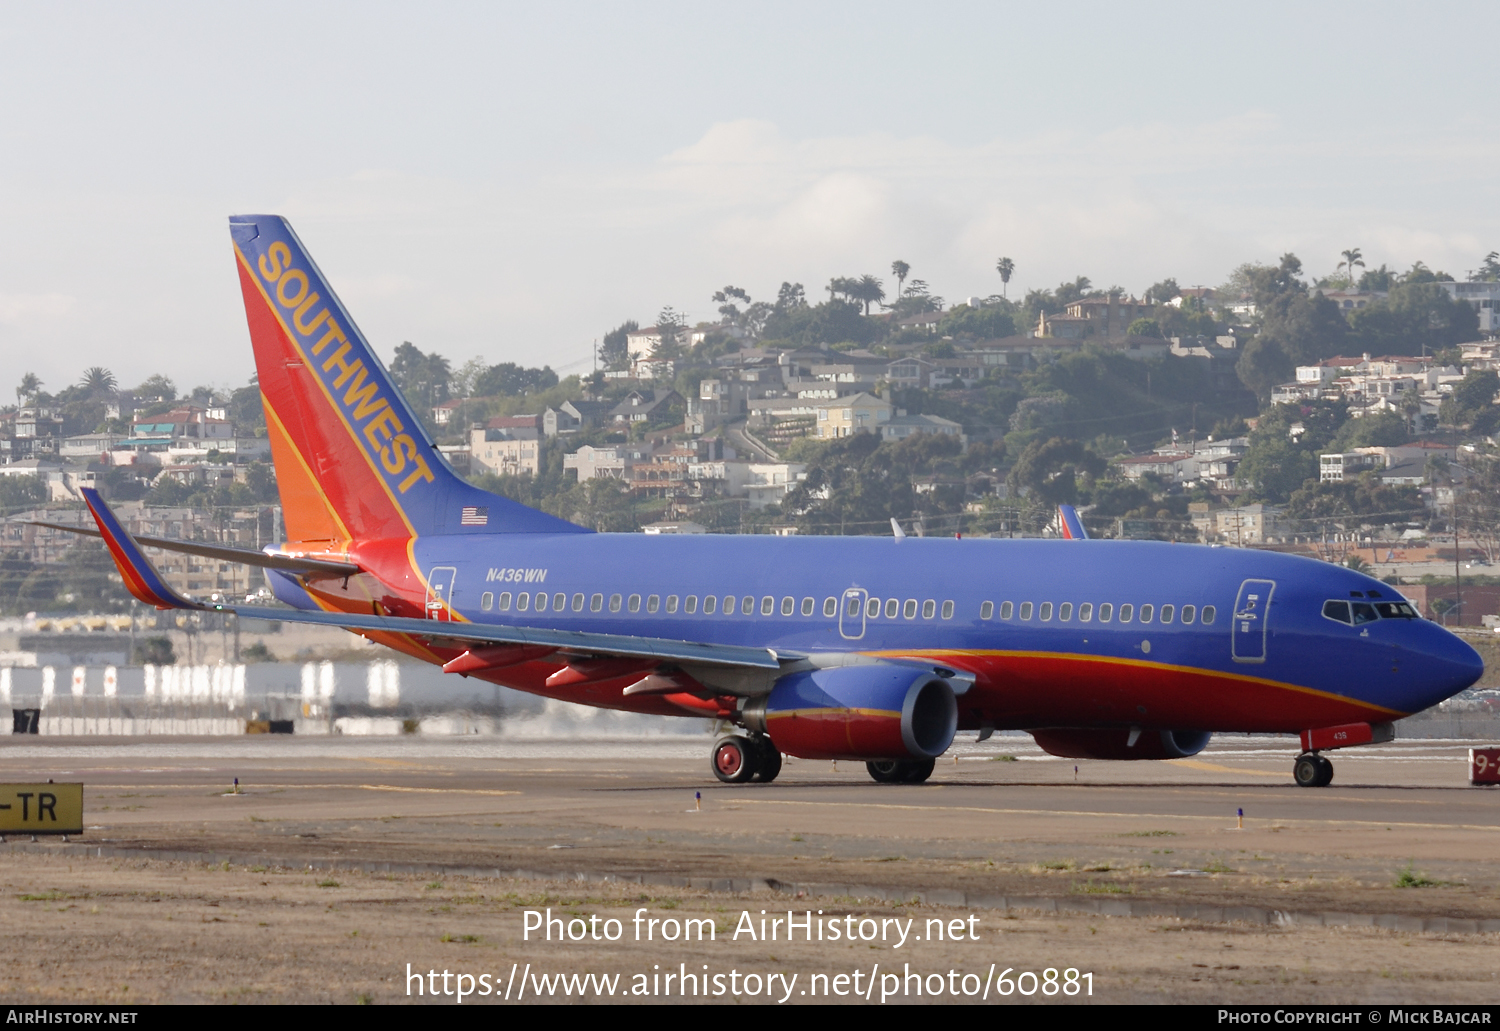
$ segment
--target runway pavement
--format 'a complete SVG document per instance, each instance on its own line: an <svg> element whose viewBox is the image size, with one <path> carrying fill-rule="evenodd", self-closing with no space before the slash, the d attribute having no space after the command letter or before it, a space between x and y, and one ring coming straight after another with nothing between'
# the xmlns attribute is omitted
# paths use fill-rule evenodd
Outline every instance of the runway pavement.
<svg viewBox="0 0 1500 1031"><path fill-rule="evenodd" d="M773 785L722 786L707 771L707 737L625 741L279 738L109 742L58 739L17 741L0 751L0 779L85 782L87 841L128 847L253 854L274 862L331 858L507 866L559 873L661 873L885 884L918 890L952 888L1042 894L1100 890L1267 905L1500 918L1492 858L1500 848L1500 792L1467 785L1467 742L1398 742L1335 754L1336 779L1328 789L1297 788L1290 777L1295 741L1269 738L1226 738L1192 759L1167 762L1077 762L1044 755L1026 738L1001 736L980 744L963 739L925 785L876 785L859 764L790 760ZM1436 886L1428 892L1395 887L1402 871ZM241 794L226 794L237 776Z"/></svg>

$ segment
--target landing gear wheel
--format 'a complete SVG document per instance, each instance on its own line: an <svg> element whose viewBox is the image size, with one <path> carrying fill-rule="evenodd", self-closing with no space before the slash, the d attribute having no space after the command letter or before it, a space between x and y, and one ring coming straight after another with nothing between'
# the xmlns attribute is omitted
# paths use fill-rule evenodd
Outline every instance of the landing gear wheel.
<svg viewBox="0 0 1500 1031"><path fill-rule="evenodd" d="M763 783L768 783L774 780L780 772L782 765L782 755L769 738L759 738L754 740L758 753L757 768L753 779Z"/></svg>
<svg viewBox="0 0 1500 1031"><path fill-rule="evenodd" d="M714 746L711 758L711 766L716 777L722 782L735 784L748 782L755 774L759 766L759 751L750 740L742 736L735 735L720 739Z"/></svg>
<svg viewBox="0 0 1500 1031"><path fill-rule="evenodd" d="M905 772L903 763L898 760L876 760L866 762L868 774L878 783L898 783L904 780Z"/></svg>
<svg viewBox="0 0 1500 1031"><path fill-rule="evenodd" d="M1298 786L1307 787L1320 787L1327 786L1333 778L1333 764L1327 758L1311 753L1305 753L1297 759L1294 768L1294 779Z"/></svg>
<svg viewBox="0 0 1500 1031"><path fill-rule="evenodd" d="M909 761L905 763L906 769L903 782L913 784L925 782L935 769L935 759L930 759L921 761Z"/></svg>

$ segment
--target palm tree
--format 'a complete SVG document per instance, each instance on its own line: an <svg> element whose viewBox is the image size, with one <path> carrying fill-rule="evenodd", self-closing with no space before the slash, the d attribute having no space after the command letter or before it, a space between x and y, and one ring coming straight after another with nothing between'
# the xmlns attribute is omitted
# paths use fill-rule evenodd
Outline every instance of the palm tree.
<svg viewBox="0 0 1500 1031"><path fill-rule="evenodd" d="M28 398L33 397L39 392L42 382L34 373L28 372L23 377L16 391L18 403Z"/></svg>
<svg viewBox="0 0 1500 1031"><path fill-rule="evenodd" d="M902 289L904 281L910 270L909 264L901 260L892 261L891 270L898 282L897 298L899 299L902 295Z"/></svg>
<svg viewBox="0 0 1500 1031"><path fill-rule="evenodd" d="M1002 257L997 260L996 269L1002 280L1003 295L1008 299L1008 284L1015 269L1015 264L1013 260L1007 257Z"/></svg>
<svg viewBox="0 0 1500 1031"><path fill-rule="evenodd" d="M116 378L110 370L99 366L87 368L80 383L81 387L87 390L90 396L112 393L117 385Z"/></svg>
<svg viewBox="0 0 1500 1031"><path fill-rule="evenodd" d="M1344 261L1335 268L1346 268L1351 289L1355 285L1353 270L1354 266L1365 267L1360 248L1353 248L1342 252Z"/></svg>
<svg viewBox="0 0 1500 1031"><path fill-rule="evenodd" d="M866 274L856 281L857 292L855 298L863 303L865 316L869 314L870 305L884 300L885 294L882 282L872 275Z"/></svg>

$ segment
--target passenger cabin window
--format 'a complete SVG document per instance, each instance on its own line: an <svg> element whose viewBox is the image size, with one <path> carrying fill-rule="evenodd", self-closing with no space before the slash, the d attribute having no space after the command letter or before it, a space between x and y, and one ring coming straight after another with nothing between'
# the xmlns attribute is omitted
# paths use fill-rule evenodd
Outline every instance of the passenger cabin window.
<svg viewBox="0 0 1500 1031"><path fill-rule="evenodd" d="M575 593L571 600L571 608L575 613L583 610L585 599L585 595L581 593Z"/></svg>
<svg viewBox="0 0 1500 1031"><path fill-rule="evenodd" d="M775 599L771 596L766 596L761 599L761 614L766 616L774 614L775 608Z"/></svg>
<svg viewBox="0 0 1500 1031"><path fill-rule="evenodd" d="M1145 604L1140 607L1140 622L1145 623L1149 623L1153 620L1154 609L1153 605L1149 604Z"/></svg>
<svg viewBox="0 0 1500 1031"><path fill-rule="evenodd" d="M647 597L646 607L647 613L657 613L660 607L660 597L654 594Z"/></svg>
<svg viewBox="0 0 1500 1031"><path fill-rule="evenodd" d="M1191 605L1184 605L1181 611L1181 620L1183 624L1192 624L1195 618L1196 612L1195 606Z"/></svg>
<svg viewBox="0 0 1500 1031"><path fill-rule="evenodd" d="M679 608L680 600L678 596L674 595L669 595L666 599L666 612L669 614L675 614Z"/></svg>
<svg viewBox="0 0 1500 1031"><path fill-rule="evenodd" d="M936 604L934 600L929 599L924 602L922 608L922 617L925 619L931 619L935 615L936 609Z"/></svg>
<svg viewBox="0 0 1500 1031"><path fill-rule="evenodd" d="M494 598L493 592L483 592L481 599L481 606L482 610L487 612L492 610L493 606Z"/></svg>
<svg viewBox="0 0 1500 1031"><path fill-rule="evenodd" d="M783 598L781 604L781 614L784 616L791 616L795 614L796 600L792 597L788 596Z"/></svg>
<svg viewBox="0 0 1500 1031"><path fill-rule="evenodd" d="M899 600L893 598L887 600L885 604L885 618L895 619L899 614L900 604Z"/></svg>
<svg viewBox="0 0 1500 1031"><path fill-rule="evenodd" d="M857 595L852 595L847 598L846 610L845 615L848 617L854 617L860 615L860 602Z"/></svg>
<svg viewBox="0 0 1500 1031"><path fill-rule="evenodd" d="M641 596L638 594L632 594L628 600L627 607L629 612L635 613L640 611L641 605Z"/></svg>
<svg viewBox="0 0 1500 1031"><path fill-rule="evenodd" d="M1045 602L1040 604L1039 617L1039 621L1051 621L1053 614L1053 603L1049 602Z"/></svg>
<svg viewBox="0 0 1500 1031"><path fill-rule="evenodd" d="M1102 603L1099 607L1099 621L1102 623L1111 621L1113 613L1113 605L1110 603Z"/></svg>
<svg viewBox="0 0 1500 1031"><path fill-rule="evenodd" d="M1323 605L1322 616L1346 624L1352 624L1349 602L1340 600L1329 600Z"/></svg>
<svg viewBox="0 0 1500 1031"><path fill-rule="evenodd" d="M1020 605L1019 618L1024 621L1031 620L1033 611L1033 603L1029 602L1025 602Z"/></svg>
<svg viewBox="0 0 1500 1031"><path fill-rule="evenodd" d="M1082 603L1079 607L1078 617L1081 622L1088 622L1092 620L1093 612L1093 605L1090 603Z"/></svg>
<svg viewBox="0 0 1500 1031"><path fill-rule="evenodd" d="M1059 621L1067 621L1071 620L1073 612L1073 607L1072 603L1062 603L1059 608Z"/></svg>
<svg viewBox="0 0 1500 1031"><path fill-rule="evenodd" d="M801 610L801 614L805 617L809 617L813 615L815 610L815 600L811 597L806 597L802 599Z"/></svg>
<svg viewBox="0 0 1500 1031"><path fill-rule="evenodd" d="M534 611L539 612L543 612L547 610L548 604L548 595L544 592L537 592L534 599Z"/></svg>
<svg viewBox="0 0 1500 1031"><path fill-rule="evenodd" d="M597 612L602 611L603 607L603 601L604 595L597 593L591 596L590 601L590 612Z"/></svg>
<svg viewBox="0 0 1500 1031"><path fill-rule="evenodd" d="M530 602L530 593L522 592L516 596L516 610L519 612L524 612L528 610Z"/></svg>
<svg viewBox="0 0 1500 1031"><path fill-rule="evenodd" d="M567 596L560 592L553 595L552 606L554 611L563 611L567 605Z"/></svg>
<svg viewBox="0 0 1500 1031"><path fill-rule="evenodd" d="M691 595L686 597L685 602L685 613L692 614L696 613L698 604L698 599L696 595Z"/></svg>
<svg viewBox="0 0 1500 1031"><path fill-rule="evenodd" d="M950 600L945 600L942 605L941 612L941 618L946 620L952 618L954 613L954 602Z"/></svg>
<svg viewBox="0 0 1500 1031"><path fill-rule="evenodd" d="M878 618L881 612L881 603L879 599L875 598L870 598L866 605L866 614L868 618Z"/></svg>
<svg viewBox="0 0 1500 1031"><path fill-rule="evenodd" d="M1133 615L1133 606L1130 604L1121 604L1119 612L1119 622L1124 623L1131 622Z"/></svg>
<svg viewBox="0 0 1500 1031"><path fill-rule="evenodd" d="M609 611L613 613L620 612L622 605L622 594L611 594L609 601Z"/></svg>
<svg viewBox="0 0 1500 1031"><path fill-rule="evenodd" d="M1000 610L1000 619L1007 620L1011 619L1014 612L1013 603L1009 601L1002 602Z"/></svg>
<svg viewBox="0 0 1500 1031"><path fill-rule="evenodd" d="M917 612L917 601L914 599L908 599L904 602L903 609L903 616L907 619L915 619Z"/></svg>
<svg viewBox="0 0 1500 1031"><path fill-rule="evenodd" d="M736 604L736 598L733 596L725 596L723 600L723 606L722 610L724 615L728 616L735 614Z"/></svg>
<svg viewBox="0 0 1500 1031"><path fill-rule="evenodd" d="M1160 615L1160 622L1166 624L1170 624L1173 620L1175 612L1175 607L1169 604L1161 606Z"/></svg>
<svg viewBox="0 0 1500 1031"><path fill-rule="evenodd" d="M987 621L993 618L994 606L992 601L986 601L982 603L980 611L980 618Z"/></svg>
<svg viewBox="0 0 1500 1031"><path fill-rule="evenodd" d="M824 602L823 609L824 616L831 618L837 615L837 599L831 597L827 597Z"/></svg>
<svg viewBox="0 0 1500 1031"><path fill-rule="evenodd" d="M741 600L741 613L744 615L753 615L755 607L755 600L753 596L744 596Z"/></svg>
<svg viewBox="0 0 1500 1031"><path fill-rule="evenodd" d="M1214 621L1216 612L1215 607L1210 605L1203 607L1201 615L1201 622L1205 625L1211 625Z"/></svg>
<svg viewBox="0 0 1500 1031"><path fill-rule="evenodd" d="M717 596L710 595L703 598L703 614L715 614L717 606Z"/></svg>
<svg viewBox="0 0 1500 1031"><path fill-rule="evenodd" d="M510 610L512 601L512 595L509 591L500 593L498 609L502 612L506 612Z"/></svg>

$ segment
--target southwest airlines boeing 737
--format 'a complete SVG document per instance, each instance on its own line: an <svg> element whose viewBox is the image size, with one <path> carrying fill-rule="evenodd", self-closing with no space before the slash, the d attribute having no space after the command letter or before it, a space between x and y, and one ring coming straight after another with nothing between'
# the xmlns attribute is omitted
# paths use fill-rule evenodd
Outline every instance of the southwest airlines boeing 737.
<svg viewBox="0 0 1500 1031"><path fill-rule="evenodd" d="M95 491L84 492L99 531L134 597L160 608L198 608L341 627L456 674L585 705L722 721L710 755L713 774L729 783L775 778L784 755L864 761L877 782L922 782L960 730L1023 729L1054 756L1164 760L1194 755L1218 732L1301 732L1295 782L1320 787L1333 777L1325 750L1392 739L1394 722L1471 686L1484 671L1479 654L1444 628L1420 617L1392 587L1345 567L1263 551L1141 541L1090 541L1071 509L1061 519L1066 539L922 539L891 537L598 534L470 485L452 471L288 223L274 215L232 217L229 224L289 540L260 551L129 535ZM206 604L176 594L157 575L142 545L259 565L286 609Z"/></svg>

